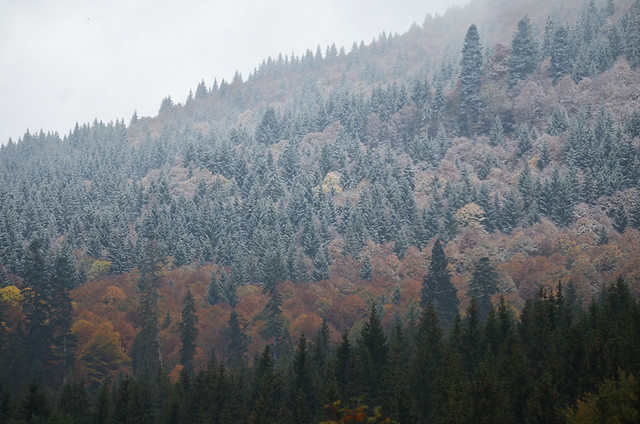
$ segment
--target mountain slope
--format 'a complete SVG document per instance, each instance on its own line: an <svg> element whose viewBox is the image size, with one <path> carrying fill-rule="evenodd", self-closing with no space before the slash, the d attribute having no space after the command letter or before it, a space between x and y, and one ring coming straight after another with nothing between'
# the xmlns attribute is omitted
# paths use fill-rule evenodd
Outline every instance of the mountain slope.
<svg viewBox="0 0 640 424"><path fill-rule="evenodd" d="M240 77L208 87L203 81L182 105L165 98L156 117L78 126L67 135L31 134L0 149L0 262L5 275L2 283L29 293L30 243L37 238L49 258L62 251L73 252L77 265L75 324L76 335L87 343L104 320L112 322L129 353L134 345L136 279L148 246L153 245L159 262L160 317L176 317L187 286L192 288L200 315L199 366L206 354L223 336L221 330L234 308L248 325L253 353L269 342L316 331L325 317L333 338L363 321L370 303L385 311L383 325L389 329L395 316L408 317L420 302L421 288L436 238L442 239L462 313L467 305L472 276L482 258L490 258L499 276L494 302L501 294L510 306L518 309L540 289L554 290L558 281L573 282L581 299L588 300L619 273L638 291L640 206L639 185L640 83L636 38L640 32L638 3L586 4L577 11L575 3L477 1L398 36L382 36L369 46L356 46L348 53L333 50L265 61L245 82ZM471 46L469 24L476 23L480 42L475 48L477 85L467 86L462 44ZM524 42L539 46L533 69L520 72L513 34L522 27ZM177 329L170 321L161 332L163 356L175 367L179 348ZM530 14L530 33L520 19ZM545 36L544 30L548 14L554 19Z"/></svg>

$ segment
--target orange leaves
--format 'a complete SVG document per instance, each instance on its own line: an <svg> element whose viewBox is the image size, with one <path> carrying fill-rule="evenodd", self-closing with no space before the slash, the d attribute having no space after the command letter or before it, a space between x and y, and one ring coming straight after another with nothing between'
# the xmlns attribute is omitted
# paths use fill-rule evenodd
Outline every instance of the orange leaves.
<svg viewBox="0 0 640 424"><path fill-rule="evenodd" d="M84 348L81 353L79 358L87 374L88 379L90 383L99 384L106 377L111 377L116 375L121 369L129 364L130 360L126 353L123 350L118 332L114 331L112 324L108 322L104 322L99 327L91 339Z"/></svg>

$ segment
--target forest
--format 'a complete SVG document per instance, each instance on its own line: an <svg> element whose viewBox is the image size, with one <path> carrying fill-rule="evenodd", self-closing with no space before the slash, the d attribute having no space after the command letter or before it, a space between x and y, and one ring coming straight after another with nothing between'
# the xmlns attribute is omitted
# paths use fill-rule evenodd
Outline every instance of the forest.
<svg viewBox="0 0 640 424"><path fill-rule="evenodd" d="M347 50L334 46L264 60L245 80L238 72L232 81L199 82L182 103L165 96L156 116L77 125L66 134L31 132L0 147L0 423L225 422L400 422L637 422L640 414L637 353L640 341L640 52L640 0L539 1L473 0L470 4L412 26L406 34L385 34Z"/></svg>

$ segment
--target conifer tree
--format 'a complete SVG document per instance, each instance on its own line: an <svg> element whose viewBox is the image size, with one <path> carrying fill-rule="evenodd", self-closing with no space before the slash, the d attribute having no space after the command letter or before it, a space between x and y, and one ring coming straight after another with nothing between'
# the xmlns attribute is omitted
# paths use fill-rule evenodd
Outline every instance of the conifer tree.
<svg viewBox="0 0 640 424"><path fill-rule="evenodd" d="M503 126L502 121L499 115L496 116L492 125L490 132L489 144L494 147L497 146L503 146L506 140L505 139L504 130Z"/></svg>
<svg viewBox="0 0 640 424"><path fill-rule="evenodd" d="M460 78L460 99L461 121L462 128L468 135L472 134L475 125L480 115L481 107L480 91L482 80L482 48L477 28L475 25L471 25L466 34L462 51Z"/></svg>
<svg viewBox="0 0 640 424"><path fill-rule="evenodd" d="M141 258L138 268L140 273L137 286L141 293L138 310L139 318L138 325L140 330L135 337L131 354L133 361L133 368L136 373L146 372L153 373L162 365L162 359L160 347L159 318L158 302L159 300L158 285L160 281L160 265L159 248L154 237L144 242Z"/></svg>
<svg viewBox="0 0 640 424"><path fill-rule="evenodd" d="M198 317L196 312L195 303L190 289L189 287L183 301L182 318L180 325L180 340L182 344L180 351L180 362L189 373L193 373L193 359L195 354L196 342L198 335L197 322L198 324Z"/></svg>
<svg viewBox="0 0 640 424"><path fill-rule="evenodd" d="M56 256L51 279L52 295L50 313L50 322L52 326L53 334L53 345L55 350L54 354L61 364L60 376L62 377L62 383L66 382L69 369L72 365L72 347L71 343L72 305L70 292L74 285L76 277L74 265L69 252L65 248Z"/></svg>
<svg viewBox="0 0 640 424"><path fill-rule="evenodd" d="M628 226L629 222L628 216L623 203L621 201L614 212L612 222L613 226L616 231L621 234L625 232Z"/></svg>
<svg viewBox="0 0 640 424"><path fill-rule="evenodd" d="M40 373L40 381L45 381L42 374L46 368L51 357L51 345L53 337L53 329L51 325L49 310L52 306L52 295L43 244L39 239L35 239L30 244L27 250L25 258L23 289L25 299L23 309L26 320L26 336L25 345L31 367L32 372Z"/></svg>
<svg viewBox="0 0 640 424"><path fill-rule="evenodd" d="M228 326L225 330L225 337L228 341L228 352L229 356L228 360L229 364L233 369L243 363L247 351L248 339L244 326L240 323L237 312L233 310L230 315Z"/></svg>
<svg viewBox="0 0 640 424"><path fill-rule="evenodd" d="M459 301L457 297L457 292L451 281L450 272L448 268L448 261L439 237L435 242L432 251L431 260L427 274L424 278L421 294L421 306L425 309L430 302L437 312L445 328L450 328L457 313Z"/></svg>
<svg viewBox="0 0 640 424"><path fill-rule="evenodd" d="M315 258L313 262L313 274L312 274L314 281L318 281L325 280L330 278L330 273L329 262L325 253L325 249L320 249L316 254Z"/></svg>
<svg viewBox="0 0 640 424"><path fill-rule="evenodd" d="M475 266L469 286L468 294L471 298L475 299L480 320L484 321L492 307L491 298L497 291L497 286L499 277L491 261L488 257L481 257L475 265Z"/></svg>
<svg viewBox="0 0 640 424"><path fill-rule="evenodd" d="M363 264L360 271L359 276L362 280L369 281L371 280L372 276L372 271L373 271L370 257L367 255L364 259Z"/></svg>
<svg viewBox="0 0 640 424"><path fill-rule="evenodd" d="M509 78L508 79L509 85L513 87L518 81L524 79L536 69L538 61L538 51L537 44L533 36L533 30L529 17L524 17L518 23L518 29L513 37L511 47L511 56L508 61Z"/></svg>
<svg viewBox="0 0 640 424"><path fill-rule="evenodd" d="M369 319L365 324L360 334L357 347L360 361L363 367L366 391L367 391L371 400L374 404L379 404L381 395L383 390L381 384L383 372L388 360L388 346L386 337L383 330L376 306L372 305L370 309Z"/></svg>
<svg viewBox="0 0 640 424"><path fill-rule="evenodd" d="M569 36L567 30L561 25L556 31L554 35L553 44L551 54L551 62L548 71L549 75L552 79L554 84L565 75L569 73L572 67L571 56L569 41Z"/></svg>
<svg viewBox="0 0 640 424"><path fill-rule="evenodd" d="M597 241L597 245L600 246L605 245L609 243L609 238L605 227L603 226L600 231L598 237Z"/></svg>

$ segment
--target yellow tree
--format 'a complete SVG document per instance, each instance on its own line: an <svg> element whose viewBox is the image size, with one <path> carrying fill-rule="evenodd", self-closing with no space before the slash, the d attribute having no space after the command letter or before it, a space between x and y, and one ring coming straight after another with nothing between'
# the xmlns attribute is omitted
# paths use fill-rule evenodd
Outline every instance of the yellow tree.
<svg viewBox="0 0 640 424"><path fill-rule="evenodd" d="M105 322L100 325L95 333L80 354L80 359L87 373L88 379L91 384L99 385L105 377L113 376L117 372L124 366L129 365L130 359L124 351L121 344L119 333L114 330L112 324L108 322Z"/></svg>

